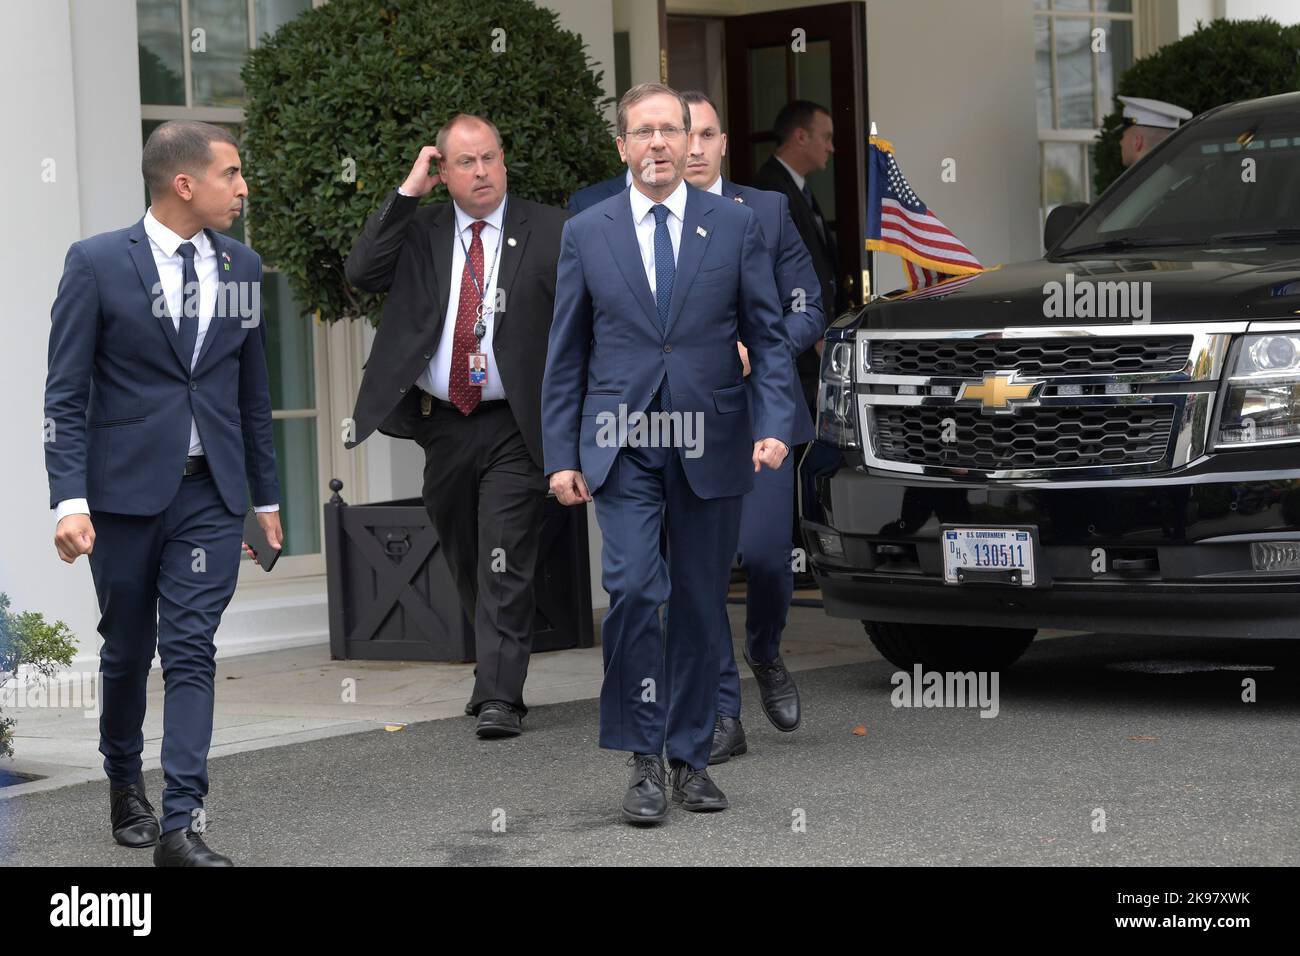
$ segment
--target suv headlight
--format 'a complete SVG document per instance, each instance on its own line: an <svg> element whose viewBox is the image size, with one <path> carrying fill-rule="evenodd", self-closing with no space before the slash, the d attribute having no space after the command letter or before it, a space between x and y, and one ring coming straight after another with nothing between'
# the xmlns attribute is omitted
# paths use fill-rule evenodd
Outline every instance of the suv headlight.
<svg viewBox="0 0 1300 956"><path fill-rule="evenodd" d="M1300 441L1300 332L1284 332L1244 336L1237 344L1217 429L1216 448L1246 447L1288 441Z"/></svg>
<svg viewBox="0 0 1300 956"><path fill-rule="evenodd" d="M829 329L826 335L821 362L817 407L817 439L840 448L858 448L859 444L856 402L854 391L854 366L855 332L851 329Z"/></svg>

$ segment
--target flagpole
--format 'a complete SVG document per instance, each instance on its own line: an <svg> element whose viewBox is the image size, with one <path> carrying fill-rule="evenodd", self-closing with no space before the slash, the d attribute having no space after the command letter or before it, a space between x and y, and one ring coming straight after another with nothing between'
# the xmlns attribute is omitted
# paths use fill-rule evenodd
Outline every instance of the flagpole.
<svg viewBox="0 0 1300 956"><path fill-rule="evenodd" d="M867 271L870 281L870 288L866 296L864 296L864 305L876 297L877 294L874 271L874 252L866 249L867 261ZM870 122L870 136L874 137L878 135L876 122Z"/></svg>

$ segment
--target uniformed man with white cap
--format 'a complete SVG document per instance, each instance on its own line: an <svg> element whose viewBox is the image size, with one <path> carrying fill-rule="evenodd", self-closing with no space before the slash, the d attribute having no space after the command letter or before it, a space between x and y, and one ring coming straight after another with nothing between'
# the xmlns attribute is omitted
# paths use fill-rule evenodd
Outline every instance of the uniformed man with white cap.
<svg viewBox="0 0 1300 956"><path fill-rule="evenodd" d="M1123 105L1124 130L1121 139L1121 156L1124 167L1130 167L1144 156L1183 122L1191 117L1192 113L1186 109L1169 103L1153 99L1120 95L1116 97Z"/></svg>

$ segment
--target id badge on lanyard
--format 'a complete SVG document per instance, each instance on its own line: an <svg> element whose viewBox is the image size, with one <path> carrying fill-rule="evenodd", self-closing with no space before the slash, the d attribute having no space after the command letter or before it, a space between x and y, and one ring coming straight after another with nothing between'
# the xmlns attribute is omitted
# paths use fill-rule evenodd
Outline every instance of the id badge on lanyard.
<svg viewBox="0 0 1300 956"><path fill-rule="evenodd" d="M476 319L473 329L476 340L476 350L467 354L468 364L467 373L469 386L482 388L488 384L488 368L487 355L482 346L487 330L486 322L492 315L492 310L487 301L487 292L491 287L492 277L496 270L500 259L505 220L503 211L502 226L498 233L498 240L491 271L485 277L485 285L479 286L478 277L466 251L466 259L471 275L480 298L480 302L476 309ZM462 247L465 242L461 236Z"/></svg>

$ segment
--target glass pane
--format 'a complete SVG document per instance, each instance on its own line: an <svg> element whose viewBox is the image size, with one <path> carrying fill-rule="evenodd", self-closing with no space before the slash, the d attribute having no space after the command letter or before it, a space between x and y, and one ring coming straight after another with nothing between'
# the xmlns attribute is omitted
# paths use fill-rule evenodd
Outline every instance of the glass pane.
<svg viewBox="0 0 1300 956"><path fill-rule="evenodd" d="M1132 0L1097 0L1097 11L1102 12L1132 13Z"/></svg>
<svg viewBox="0 0 1300 956"><path fill-rule="evenodd" d="M1048 6L1048 0L1034 0L1034 5L1035 9L1040 10L1046 9Z"/></svg>
<svg viewBox="0 0 1300 956"><path fill-rule="evenodd" d="M1049 129L1054 127L1052 113L1052 89L1050 43L1050 20L1045 17L1035 17L1036 94L1038 125L1040 129Z"/></svg>
<svg viewBox="0 0 1300 956"><path fill-rule="evenodd" d="M831 42L827 40L808 42L806 52L795 57L796 71L796 97L813 101L828 109L832 109L831 56Z"/></svg>
<svg viewBox="0 0 1300 956"><path fill-rule="evenodd" d="M244 91L240 73L248 52L247 4L238 0L189 0L189 22L191 34L191 68L193 80L193 106L226 106L239 107L243 105ZM195 30L202 30L202 51L194 48L199 42Z"/></svg>
<svg viewBox="0 0 1300 956"><path fill-rule="evenodd" d="M155 105L185 105L181 12L180 0L136 0L140 90L142 104Z"/></svg>
<svg viewBox="0 0 1300 956"><path fill-rule="evenodd" d="M257 37L275 33L282 25L312 7L311 0L256 0L255 11Z"/></svg>
<svg viewBox="0 0 1300 956"><path fill-rule="evenodd" d="M1091 23L1088 19L1056 18L1054 25L1057 66L1058 102L1059 106L1058 129L1093 129L1097 126L1094 117L1093 67L1091 45Z"/></svg>
<svg viewBox="0 0 1300 956"><path fill-rule="evenodd" d="M1098 26L1106 30L1104 52L1098 53L1098 90L1103 114L1110 112L1114 105L1113 97L1116 81L1132 65L1134 57L1133 42L1133 25L1131 21L1102 19L1098 21Z"/></svg>
<svg viewBox="0 0 1300 956"><path fill-rule="evenodd" d="M1090 0L1053 0L1053 9L1060 11L1087 11L1091 9Z"/></svg>
<svg viewBox="0 0 1300 956"><path fill-rule="evenodd" d="M317 461L316 418L279 419L272 423L277 462L277 472L281 488L280 517L285 536L283 555L317 554L321 551L320 534L321 511L317 475Z"/></svg>
<svg viewBox="0 0 1300 956"><path fill-rule="evenodd" d="M273 410L311 409L315 407L314 380L313 319L301 314L300 306L292 294L287 278L279 272L265 272L261 291L264 319L267 323L268 345L267 361Z"/></svg>
<svg viewBox="0 0 1300 956"><path fill-rule="evenodd" d="M1086 191L1084 183L1084 161L1083 154L1086 144L1066 143L1044 143L1042 167L1042 202L1045 213L1062 203L1086 200Z"/></svg>
<svg viewBox="0 0 1300 956"><path fill-rule="evenodd" d="M788 101L786 63L787 47L783 46L756 48L749 50L751 106L752 110L751 125L755 132L771 130L777 113Z"/></svg>
<svg viewBox="0 0 1300 956"><path fill-rule="evenodd" d="M775 151L777 145L774 141L769 140L752 144L752 170L757 171Z"/></svg>

